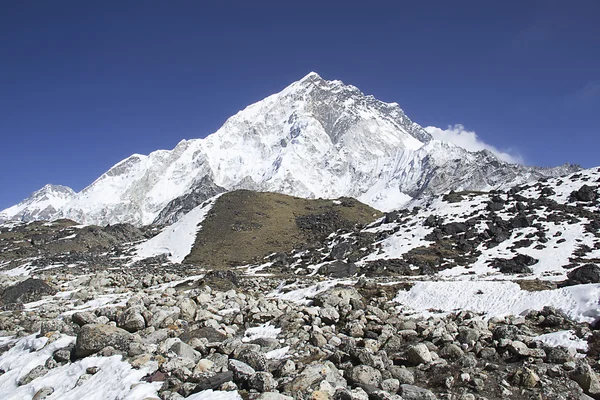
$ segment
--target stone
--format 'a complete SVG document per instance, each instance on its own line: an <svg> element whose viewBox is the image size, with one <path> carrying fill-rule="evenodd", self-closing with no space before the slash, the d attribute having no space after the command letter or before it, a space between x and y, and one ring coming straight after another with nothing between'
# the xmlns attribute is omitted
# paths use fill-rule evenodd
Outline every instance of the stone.
<svg viewBox="0 0 600 400"><path fill-rule="evenodd" d="M15 303L22 304L41 300L43 296L55 295L58 291L40 279L29 278L5 289L0 296L0 304L13 304Z"/></svg>
<svg viewBox="0 0 600 400"><path fill-rule="evenodd" d="M362 297L358 291L354 288L348 287L337 286L332 288L318 294L314 298L314 303L316 306L323 307L327 305L334 307L339 307L345 305L350 305L351 300L362 301Z"/></svg>
<svg viewBox="0 0 600 400"><path fill-rule="evenodd" d="M430 391L426 389L419 387L413 385L403 384L400 389L400 393L403 400L437 400L437 397Z"/></svg>
<svg viewBox="0 0 600 400"><path fill-rule="evenodd" d="M201 354L192 348L192 347L185 343L180 341L178 341L170 347L170 351L174 352L177 356L191 359L197 362L201 358Z"/></svg>
<svg viewBox="0 0 600 400"><path fill-rule="evenodd" d="M201 328L184 332L180 337L181 341L188 343L191 339L196 338L203 338L207 339L209 343L220 343L224 341L227 337L226 335L214 328L210 327L203 327Z"/></svg>
<svg viewBox="0 0 600 400"><path fill-rule="evenodd" d="M35 367L18 381L18 386L26 385L33 381L34 380L43 376L47 374L49 371L46 367L42 365L39 365Z"/></svg>
<svg viewBox="0 0 600 400"><path fill-rule="evenodd" d="M464 355L464 351L457 345L453 343L448 343L441 348L439 352L439 355L443 358L451 361L456 360L463 356Z"/></svg>
<svg viewBox="0 0 600 400"><path fill-rule="evenodd" d="M409 363L413 365L426 364L432 362L432 356L429 350L425 344L421 343L409 347L407 353L407 359Z"/></svg>
<svg viewBox="0 0 600 400"><path fill-rule="evenodd" d="M251 389L255 389L259 392L269 392L275 389L277 385L277 383L270 372L259 371L250 376L248 380L248 385Z"/></svg>
<svg viewBox="0 0 600 400"><path fill-rule="evenodd" d="M293 397L287 396L279 393L269 392L267 393L262 393L255 399L258 400L293 400Z"/></svg>
<svg viewBox="0 0 600 400"><path fill-rule="evenodd" d="M391 379L386 379L382 381L380 385L382 389L390 393L397 393L399 390L400 386L400 382L399 380L394 378L389 378Z"/></svg>
<svg viewBox="0 0 600 400"><path fill-rule="evenodd" d="M590 396L595 399L600 399L600 382L597 375L586 361L582 360L576 364L575 370L571 372L570 377L579 384L584 393Z"/></svg>
<svg viewBox="0 0 600 400"><path fill-rule="evenodd" d="M180 317L184 320L189 322L194 321L195 315L196 315L197 305L195 301L189 298L185 297L177 303L177 307L179 307L180 311Z"/></svg>
<svg viewBox="0 0 600 400"><path fill-rule="evenodd" d="M594 283L600 283L600 267L595 264L586 264L580 267L571 270L567 275L568 279L568 284L572 285Z"/></svg>
<svg viewBox="0 0 600 400"><path fill-rule="evenodd" d="M248 380L251 376L255 374L256 372L252 367L245 363L241 361L233 359L228 360L228 369L233 372L235 380L244 382Z"/></svg>
<svg viewBox="0 0 600 400"><path fill-rule="evenodd" d="M54 389L51 387L43 387L36 392L33 397L32 400L43 400L47 398L49 396L54 393Z"/></svg>
<svg viewBox="0 0 600 400"><path fill-rule="evenodd" d="M122 351L128 351L130 343L133 339L132 335L128 332L122 329L110 325L96 324L89 324L83 326L77 336L75 347L75 355L78 357L85 357L100 351L106 347L110 346Z"/></svg>
<svg viewBox="0 0 600 400"><path fill-rule="evenodd" d="M400 384L415 384L415 378L413 372L408 369L404 367L394 365L388 368L393 378L397 379Z"/></svg>
<svg viewBox="0 0 600 400"><path fill-rule="evenodd" d="M142 330L146 328L146 322L144 317L142 314L144 310L141 306L134 306L127 309L119 316L117 324L119 327L133 333Z"/></svg>
<svg viewBox="0 0 600 400"><path fill-rule="evenodd" d="M93 324L97 323L97 321L98 317L93 313L86 311L82 311L84 312L77 312L73 314L71 318L73 322L80 326L83 326L89 324Z"/></svg>
<svg viewBox="0 0 600 400"><path fill-rule="evenodd" d="M513 354L522 357L546 358L546 352L542 349L534 348L530 348L522 342L518 341L511 341L508 346L508 350Z"/></svg>
<svg viewBox="0 0 600 400"><path fill-rule="evenodd" d="M358 385L367 385L377 387L381 384L382 380L382 376L380 371L370 366L366 365L359 365L354 367L353 367L349 374L348 379Z"/></svg>
<svg viewBox="0 0 600 400"><path fill-rule="evenodd" d="M329 361L322 362L324 363L315 362L310 364L295 378L284 386L284 391L290 393L295 393L302 392L310 388L324 380L330 383L331 387L334 389L347 387L347 383L334 364Z"/></svg>

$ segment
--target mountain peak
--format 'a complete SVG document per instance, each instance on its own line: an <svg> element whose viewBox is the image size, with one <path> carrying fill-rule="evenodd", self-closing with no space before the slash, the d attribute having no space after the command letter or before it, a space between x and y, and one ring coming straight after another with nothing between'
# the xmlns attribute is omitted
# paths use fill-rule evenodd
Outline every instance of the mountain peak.
<svg viewBox="0 0 600 400"><path fill-rule="evenodd" d="M508 166L494 159L470 152L456 146L443 146L433 141L431 135L407 116L396 103L386 103L338 80L325 80L315 72L311 72L281 91L247 107L228 119L219 130L205 138L180 143L172 150L158 150L146 156L133 155L118 163L77 195L67 188L52 185L45 187L37 198L30 197L18 205L0 213L0 219L51 218L68 218L79 222L103 225L127 222L140 225L153 223L159 215L181 215L181 210L190 210L206 197L208 191L231 191L239 189L276 192L306 198L327 198L354 197L380 210L387 211L400 207L412 198L420 198L455 189L488 189L568 172L569 168L550 170Z"/></svg>
<svg viewBox="0 0 600 400"><path fill-rule="evenodd" d="M319 80L323 80L323 78L317 73L313 71L311 71L298 82L312 81Z"/></svg>

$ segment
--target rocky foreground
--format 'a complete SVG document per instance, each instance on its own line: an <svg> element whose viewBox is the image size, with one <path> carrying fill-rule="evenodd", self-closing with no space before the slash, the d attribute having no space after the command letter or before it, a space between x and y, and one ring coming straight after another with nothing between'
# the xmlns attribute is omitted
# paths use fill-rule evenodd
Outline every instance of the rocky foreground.
<svg viewBox="0 0 600 400"><path fill-rule="evenodd" d="M333 281L315 277L298 277L287 281L272 277L238 275L234 272L177 271L170 273L131 268L88 275L70 274L66 268L26 279L0 275L2 290L0 322L0 389L8 398L61 399L79 398L166 399L382 399L600 399L600 382L597 375L600 335L589 324L577 323L552 307L517 316L490 318L467 311L426 316L415 315L393 299L398 291L407 290L411 284L394 282L386 278ZM570 336L566 348L547 338Z"/></svg>

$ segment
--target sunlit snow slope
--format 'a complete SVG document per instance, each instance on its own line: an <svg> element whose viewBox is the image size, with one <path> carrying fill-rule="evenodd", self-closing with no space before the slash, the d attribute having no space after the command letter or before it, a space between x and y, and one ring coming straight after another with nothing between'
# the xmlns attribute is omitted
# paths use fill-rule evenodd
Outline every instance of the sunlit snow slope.
<svg viewBox="0 0 600 400"><path fill-rule="evenodd" d="M276 192L309 198L337 198L343 196L354 197L383 211L397 208L413 198L442 193L451 189L487 189L533 180L543 176L556 176L572 171L576 167L568 166L555 169L532 168L504 163L488 152L471 153L452 144L436 141L421 127L409 119L396 103L384 103L341 81L326 81L314 72L284 90L250 106L228 119L218 131L204 139L184 140L171 151L162 150L146 155L134 155L118 163L48 218L69 218L83 223L110 224L125 222L144 225L153 222L162 210L174 200L184 197L196 187L209 181L226 190L245 189Z"/></svg>

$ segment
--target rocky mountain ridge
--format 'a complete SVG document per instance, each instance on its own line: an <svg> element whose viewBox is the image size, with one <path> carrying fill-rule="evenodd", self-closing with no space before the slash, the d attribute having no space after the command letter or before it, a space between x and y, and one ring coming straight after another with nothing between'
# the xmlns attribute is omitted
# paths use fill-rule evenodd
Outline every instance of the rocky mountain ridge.
<svg viewBox="0 0 600 400"><path fill-rule="evenodd" d="M203 139L181 141L172 151L160 150L147 155L134 155L118 163L81 192L69 196L60 204L41 213L34 197L0 213L0 220L24 220L67 218L86 224L102 225L120 223L144 224L173 222L187 210L219 192L240 189L276 192L306 198L325 198L352 197L383 211L395 209L414 198L425 198L452 190L488 190L531 181L542 177L564 175L579 168L571 165L548 169L509 164L503 162L487 151L471 153L455 145L434 140L425 130L408 118L396 103L385 103L363 93L355 87L338 81L326 81L313 72L284 90L250 106L228 119L219 130Z"/></svg>

